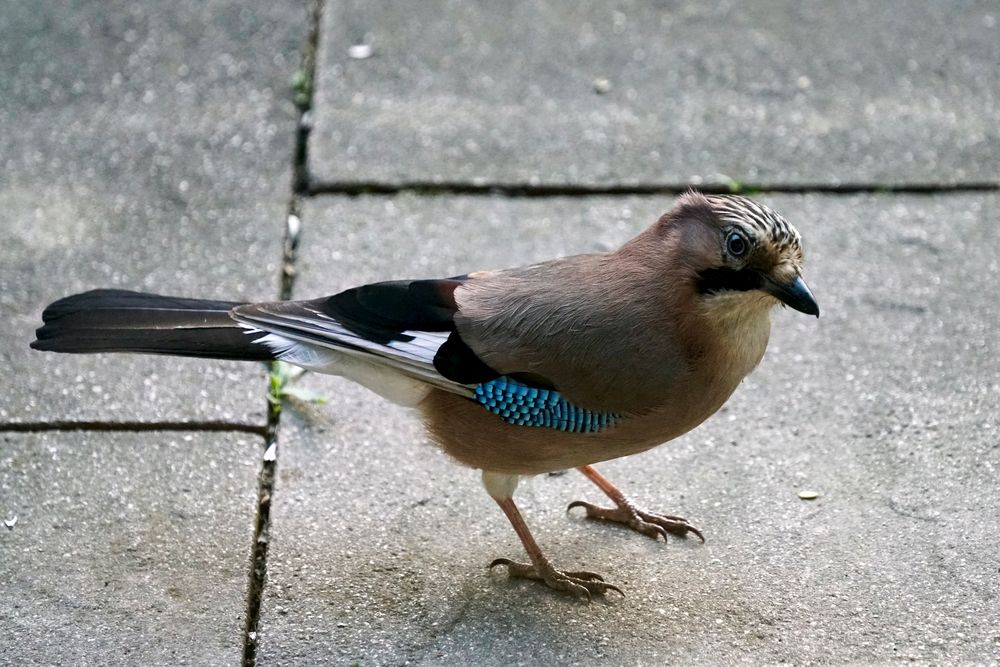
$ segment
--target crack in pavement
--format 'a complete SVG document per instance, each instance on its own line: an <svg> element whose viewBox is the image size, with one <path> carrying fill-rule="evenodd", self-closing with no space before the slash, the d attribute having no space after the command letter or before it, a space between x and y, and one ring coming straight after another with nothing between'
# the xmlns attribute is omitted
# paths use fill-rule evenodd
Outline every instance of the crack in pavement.
<svg viewBox="0 0 1000 667"><path fill-rule="evenodd" d="M412 194L431 196L470 195L521 198L653 195L676 195L694 189L709 194L756 194L769 193L846 195L857 194L912 194L975 193L1000 191L1000 181L953 183L901 183L895 184L861 183L828 184L816 183L748 183L736 181L721 183L550 184L523 182L407 181L392 182L360 180L320 182L310 184L307 191L311 195L342 195L346 196Z"/></svg>
<svg viewBox="0 0 1000 667"><path fill-rule="evenodd" d="M115 422L79 420L56 420L52 421L0 423L0 432L17 432L26 433L52 431L93 431L116 432L190 431L214 432L239 432L265 436L267 432L266 426L224 421L180 422L167 421L163 422Z"/></svg>
<svg viewBox="0 0 1000 667"><path fill-rule="evenodd" d="M279 272L279 300L290 300L292 296L296 274L297 253L302 222L302 197L308 196L310 177L308 169L308 142L311 123L309 112L311 108L314 89L316 58L324 0L307 0L307 34L297 77L299 86L295 100L300 112L296 126L292 155L291 191L284 225L281 262ZM244 667L256 666L259 643L259 622L268 573L267 563L271 526L271 502L274 495L279 443L278 432L282 407L280 397L272 395L273 389L269 375L268 393L268 418L265 430L265 447L258 479L258 502L248 580L243 638L242 663Z"/></svg>
<svg viewBox="0 0 1000 667"><path fill-rule="evenodd" d="M242 657L242 666L251 667L255 666L258 644L258 629L261 605L266 584L267 570L267 558L270 539L270 511L273 494L277 460L277 430L280 420L280 406L269 402L268 423L265 449L258 478L257 510L254 531L254 538L251 552L249 578L246 600L246 607Z"/></svg>

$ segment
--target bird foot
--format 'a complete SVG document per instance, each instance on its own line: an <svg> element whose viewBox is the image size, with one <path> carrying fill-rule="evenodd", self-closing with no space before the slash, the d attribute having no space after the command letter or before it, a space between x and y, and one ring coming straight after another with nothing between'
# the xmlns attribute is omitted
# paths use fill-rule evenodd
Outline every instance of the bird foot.
<svg viewBox="0 0 1000 667"><path fill-rule="evenodd" d="M538 565L516 562L506 558L498 558L489 565L490 570L499 565L507 566L509 577L530 579L540 581L550 588L571 593L578 596L584 596L590 601L594 595L604 595L607 591L612 590L624 596L623 591L616 586L606 583L601 575L587 571L579 571L567 572L557 570L545 560Z"/></svg>
<svg viewBox="0 0 1000 667"><path fill-rule="evenodd" d="M689 533L696 535L704 544L704 537L700 530L695 527L682 517L650 512L638 508L630 503L621 504L613 508L604 508L582 501L574 501L568 505L567 511L577 507L583 507L586 511L586 515L588 519L620 523L625 525L636 531L654 539L662 536L666 542L669 534L685 538Z"/></svg>

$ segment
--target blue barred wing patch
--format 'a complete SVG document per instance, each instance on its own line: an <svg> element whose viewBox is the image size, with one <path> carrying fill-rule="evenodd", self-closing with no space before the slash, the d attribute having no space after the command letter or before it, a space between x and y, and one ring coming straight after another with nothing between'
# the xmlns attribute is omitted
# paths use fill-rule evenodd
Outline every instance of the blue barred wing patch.
<svg viewBox="0 0 1000 667"><path fill-rule="evenodd" d="M571 403L557 391L531 387L505 376L475 385L475 400L510 424L525 426L547 427L563 431L581 433L597 432L612 426L621 418L620 414L588 410Z"/></svg>

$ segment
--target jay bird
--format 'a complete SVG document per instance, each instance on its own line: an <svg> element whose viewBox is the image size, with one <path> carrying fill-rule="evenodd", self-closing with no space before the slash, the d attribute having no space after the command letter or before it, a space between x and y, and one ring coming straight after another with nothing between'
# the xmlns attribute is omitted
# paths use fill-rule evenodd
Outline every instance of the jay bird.
<svg viewBox="0 0 1000 667"><path fill-rule="evenodd" d="M459 463L481 470L483 485L508 518L527 552L529 563L500 558L489 566L506 565L510 576L536 579L552 588L584 596L621 590L593 572L556 570L534 540L512 497L520 477L576 467L614 502L610 509L578 501L588 518L621 523L649 537L702 534L682 517L641 510L591 464L641 452L684 434L715 413L762 358L769 338L771 308L779 303L818 317L818 304L802 279L803 256L799 234L783 217L764 205L739 196L707 196L689 191L653 225L616 250L561 258L520 268L476 272L444 279L401 280L364 285L319 299L268 303L241 303L170 297L118 290L96 290L60 299L46 308L32 348L71 353L130 352L244 360L280 360L319 372L345 376L390 400L417 409L433 441Z"/></svg>

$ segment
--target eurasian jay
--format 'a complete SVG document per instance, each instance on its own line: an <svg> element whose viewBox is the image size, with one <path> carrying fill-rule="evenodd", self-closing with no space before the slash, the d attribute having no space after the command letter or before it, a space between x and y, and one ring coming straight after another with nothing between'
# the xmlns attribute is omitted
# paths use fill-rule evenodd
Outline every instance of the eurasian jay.
<svg viewBox="0 0 1000 667"><path fill-rule="evenodd" d="M393 281L365 285L315 300L251 304L178 298L117 290L96 290L60 299L46 308L32 348L60 352L132 352L246 360L282 360L310 370L348 377L390 400L417 409L433 441L458 462L482 471L483 485L509 519L530 558L527 564L498 558L490 566L505 565L510 575L540 580L552 588L586 596L621 590L593 572L558 571L537 546L512 497L521 476L576 467L612 499L612 509L577 501L589 518L622 523L650 537L701 533L683 518L639 509L591 464L641 452L684 434L716 412L763 356L770 332L770 311L778 302L818 317L818 305L801 277L803 257L799 234L786 220L766 206L740 196L706 196L689 191L653 225L615 251L566 257L521 268L476 272L446 279Z"/></svg>

